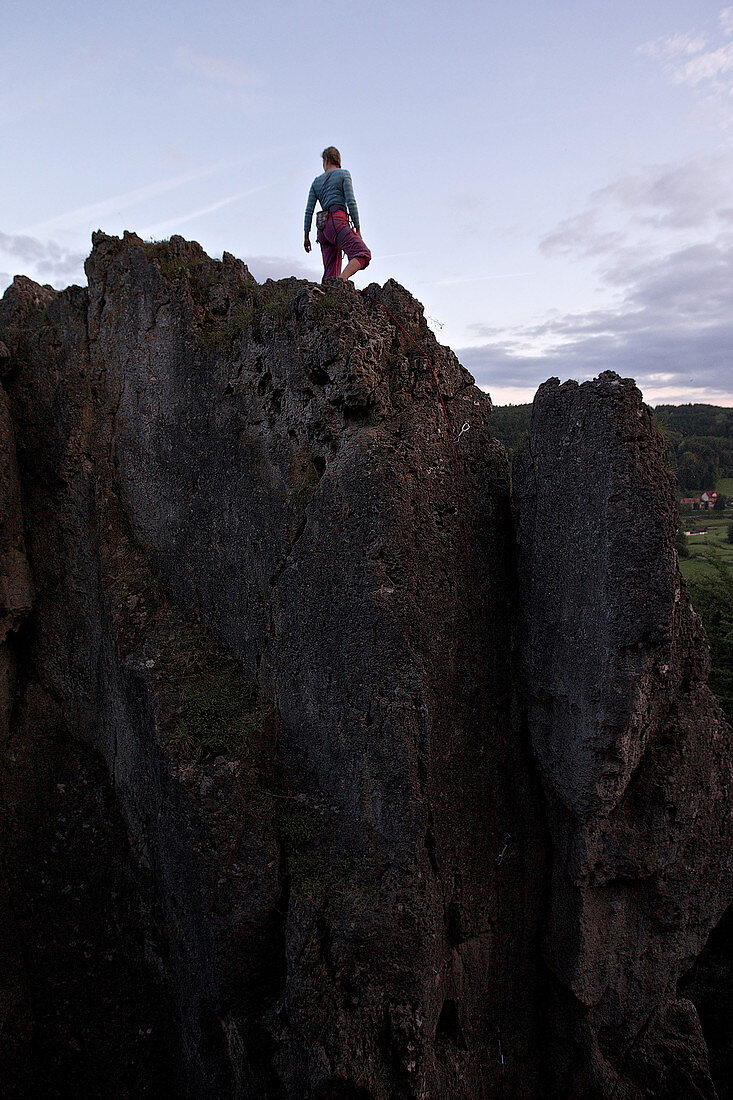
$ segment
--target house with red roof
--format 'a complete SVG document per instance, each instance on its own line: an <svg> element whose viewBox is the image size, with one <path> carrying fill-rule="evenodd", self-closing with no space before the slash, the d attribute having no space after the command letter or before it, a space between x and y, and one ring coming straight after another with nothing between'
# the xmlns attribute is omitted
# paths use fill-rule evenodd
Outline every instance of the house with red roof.
<svg viewBox="0 0 733 1100"><path fill-rule="evenodd" d="M713 509L720 495L717 491L712 490L710 491L705 491L699 496L681 498L680 503L682 507L689 507L695 510Z"/></svg>

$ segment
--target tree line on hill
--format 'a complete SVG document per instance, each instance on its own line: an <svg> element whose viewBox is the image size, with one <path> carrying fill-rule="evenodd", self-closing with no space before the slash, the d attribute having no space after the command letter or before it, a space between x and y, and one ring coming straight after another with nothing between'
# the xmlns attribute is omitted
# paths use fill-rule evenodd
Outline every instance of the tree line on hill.
<svg viewBox="0 0 733 1100"><path fill-rule="evenodd" d="M678 406L657 406L654 412L667 440L671 464L677 475L678 483L682 490L707 489L714 488L717 479L733 477L733 409L699 404Z"/></svg>
<svg viewBox="0 0 733 1100"><path fill-rule="evenodd" d="M678 406L659 405L654 408L655 415L668 444L670 463L676 473L680 491L684 493L714 488L719 479L733 477L733 409L702 404L690 404ZM511 455L518 450L529 432L532 404L495 406L492 418L492 432L505 446Z"/></svg>

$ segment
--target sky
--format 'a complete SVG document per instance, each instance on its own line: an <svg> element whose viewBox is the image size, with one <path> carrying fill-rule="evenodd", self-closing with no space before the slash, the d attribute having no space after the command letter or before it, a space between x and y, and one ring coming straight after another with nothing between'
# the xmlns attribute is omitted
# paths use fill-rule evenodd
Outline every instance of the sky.
<svg viewBox="0 0 733 1100"><path fill-rule="evenodd" d="M164 3L159 0L3 0L0 45L0 292L20 273L58 288L85 283L83 264L94 229L118 235L126 228L149 240L180 233L219 258L224 249L245 260L256 278L321 277L320 256L303 250L303 210L324 146L336 145L353 177L363 234L374 258L356 285L396 278L423 303L430 325L499 404L531 401L538 385L550 376L582 380L609 369L635 379L651 404L699 401L733 406L733 7L701 0L464 0L448 6L443 0L254 0Z"/></svg>

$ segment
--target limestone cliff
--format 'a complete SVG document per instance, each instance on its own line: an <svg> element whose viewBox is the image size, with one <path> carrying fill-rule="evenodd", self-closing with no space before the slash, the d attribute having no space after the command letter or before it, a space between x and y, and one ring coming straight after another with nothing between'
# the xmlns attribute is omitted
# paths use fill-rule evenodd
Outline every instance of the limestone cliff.
<svg viewBox="0 0 733 1100"><path fill-rule="evenodd" d="M581 1074L564 1071L562 1095L586 1096L600 1079L607 1095L713 1096L705 1066L706 1054L694 1006L676 993L678 980L690 967L730 897L731 794L733 787L730 729L706 684L708 651L700 620L691 608L677 565L674 542L677 525L673 477L667 466L665 443L633 383L606 372L593 384L547 382L536 395L530 440L515 469L522 622L522 687L528 724L546 796L553 847L552 885L545 929L545 959L572 997L557 1008L558 1031L585 1051L587 1066Z"/></svg>
<svg viewBox="0 0 733 1100"><path fill-rule="evenodd" d="M95 235L87 287L56 293L19 276L0 304L0 502L0 886L0 1067L10 1095L443 1098L680 1095L716 1095L695 1008L676 991L733 894L729 865L731 734L706 686L706 644L675 567L673 490L654 426L633 385L609 375L582 387L545 386L538 396L530 446L515 472L514 504L505 452L491 437L489 399L426 327L419 304L394 282L365 292L292 279L260 286L231 255L218 262L179 237L161 246ZM422 347L431 362L452 424L471 423L455 449Z"/></svg>

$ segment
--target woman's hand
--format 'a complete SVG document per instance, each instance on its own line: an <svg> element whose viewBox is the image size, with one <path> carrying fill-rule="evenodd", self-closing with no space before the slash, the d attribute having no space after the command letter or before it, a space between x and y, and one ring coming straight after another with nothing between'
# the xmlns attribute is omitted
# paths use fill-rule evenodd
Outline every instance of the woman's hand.
<svg viewBox="0 0 733 1100"><path fill-rule="evenodd" d="M307 253L310 253L311 249L311 244L309 234L305 232L304 239L304 248Z"/></svg>

